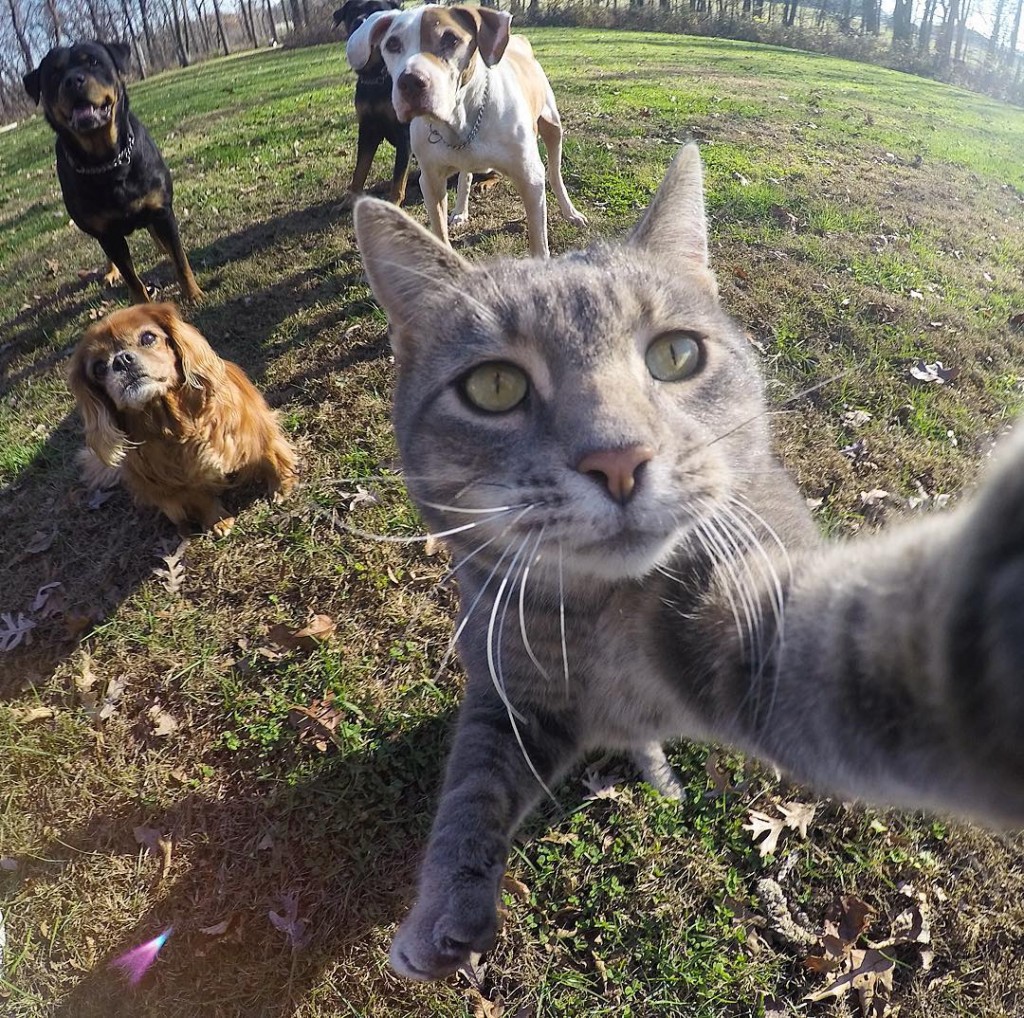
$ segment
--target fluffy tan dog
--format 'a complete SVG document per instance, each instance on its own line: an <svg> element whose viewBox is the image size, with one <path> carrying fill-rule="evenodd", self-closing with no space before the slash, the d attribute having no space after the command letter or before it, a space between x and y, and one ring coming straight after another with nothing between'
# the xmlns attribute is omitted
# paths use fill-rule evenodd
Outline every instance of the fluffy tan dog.
<svg viewBox="0 0 1024 1018"><path fill-rule="evenodd" d="M86 474L96 478L110 467L139 503L156 506L178 527L192 521L222 537L231 530L235 519L227 515L219 497L225 488L251 480L263 481L274 498L286 495L296 484L296 457L271 409L243 371L234 363L221 359L197 330L183 321L174 304L144 304L114 312L88 329L73 354L67 379L84 420L87 452Z"/></svg>

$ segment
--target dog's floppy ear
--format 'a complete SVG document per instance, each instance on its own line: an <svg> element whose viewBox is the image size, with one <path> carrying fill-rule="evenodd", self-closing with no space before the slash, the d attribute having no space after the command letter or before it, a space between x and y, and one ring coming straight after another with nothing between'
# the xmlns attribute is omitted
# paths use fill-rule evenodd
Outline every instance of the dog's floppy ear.
<svg viewBox="0 0 1024 1018"><path fill-rule="evenodd" d="M397 15L396 11L377 11L370 15L349 37L346 47L346 58L351 68L358 72L364 68L370 59L374 48L378 46L383 36Z"/></svg>
<svg viewBox="0 0 1024 1018"><path fill-rule="evenodd" d="M146 313L163 328L177 354L186 386L208 392L222 384L226 375L224 361L218 356L204 336L195 328L183 320L177 307L171 303L158 303L145 306Z"/></svg>
<svg viewBox="0 0 1024 1018"><path fill-rule="evenodd" d="M474 32L479 53L486 66L493 66L501 60L509 41L512 14L492 8L482 7L453 7L451 12L465 22L468 29Z"/></svg>
<svg viewBox="0 0 1024 1018"><path fill-rule="evenodd" d="M89 375L86 351L87 344L83 342L76 348L69 366L67 380L69 388L74 396L83 420L86 444L104 464L110 467L117 467L124 458L128 439L118 425L115 408L106 394Z"/></svg>
<svg viewBox="0 0 1024 1018"><path fill-rule="evenodd" d="M341 8L337 9L333 12L333 24L336 29L344 22L346 15L346 11L350 6L354 0L346 0L346 2Z"/></svg>
<svg viewBox="0 0 1024 1018"><path fill-rule="evenodd" d="M129 44L124 43L106 43L102 44L110 55L118 74L122 76L126 74L130 65L130 57L131 53Z"/></svg>
<svg viewBox="0 0 1024 1018"><path fill-rule="evenodd" d="M27 92L32 99L34 103L38 104L41 93L40 66L22 76L23 83Z"/></svg>

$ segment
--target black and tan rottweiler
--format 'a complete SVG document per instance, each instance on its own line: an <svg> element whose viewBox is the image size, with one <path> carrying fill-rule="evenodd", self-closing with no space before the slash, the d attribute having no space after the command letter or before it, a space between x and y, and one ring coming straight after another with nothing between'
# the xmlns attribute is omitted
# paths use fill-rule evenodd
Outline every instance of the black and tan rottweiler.
<svg viewBox="0 0 1024 1018"><path fill-rule="evenodd" d="M23 77L24 86L36 104L41 102L46 119L56 133L57 172L67 210L77 226L98 240L111 264L105 279L112 284L121 273L136 303L148 302L150 294L134 268L126 237L144 226L174 263L183 298L192 301L203 297L181 244L177 222L172 209L172 183L170 173L155 143L130 109L124 82L130 55L128 45L95 41L51 49L37 68Z"/></svg>
<svg viewBox="0 0 1024 1018"><path fill-rule="evenodd" d="M385 138L396 150L389 200L399 205L404 202L411 154L409 126L398 121L391 100L392 82L379 51L375 50L366 66L358 73L355 94L355 106L358 124L358 138L357 159L345 204L349 205L355 196L363 191L376 151ZM346 35L351 35L372 13L401 8L401 0L346 0L345 4L333 13L334 26L344 25Z"/></svg>

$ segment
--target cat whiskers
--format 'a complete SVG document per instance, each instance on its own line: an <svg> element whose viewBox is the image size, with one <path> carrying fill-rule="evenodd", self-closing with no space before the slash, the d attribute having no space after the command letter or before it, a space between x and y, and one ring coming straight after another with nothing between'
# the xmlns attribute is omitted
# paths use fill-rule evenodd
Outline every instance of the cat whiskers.
<svg viewBox="0 0 1024 1018"><path fill-rule="evenodd" d="M524 760L542 789L555 805L559 805L557 800L532 761L521 734L517 720L526 723L526 717L514 708L509 699L505 686L501 663L502 637L508 607L513 595L517 566L532 538L532 533L528 533L521 542L495 596L488 625L487 638L487 653L488 667L494 686L506 709L509 722ZM511 579L512 583L507 598L503 595ZM520 573L530 564L528 555ZM495 636L497 644L497 653L495 653ZM496 618L498 622L496 634L495 629Z"/></svg>
<svg viewBox="0 0 1024 1018"><path fill-rule="evenodd" d="M544 536L547 524L543 524L539 532L534 547L524 566L519 585L518 609L521 638L528 657L545 679L550 679L549 674L537 658L527 635L525 617L525 607L526 585L530 570L534 562L540 559L539 549Z"/></svg>

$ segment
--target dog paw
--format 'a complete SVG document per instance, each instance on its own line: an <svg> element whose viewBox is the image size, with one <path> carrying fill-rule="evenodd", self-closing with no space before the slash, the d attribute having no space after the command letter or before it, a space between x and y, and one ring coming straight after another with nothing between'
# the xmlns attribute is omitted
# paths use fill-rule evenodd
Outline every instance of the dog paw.
<svg viewBox="0 0 1024 1018"><path fill-rule="evenodd" d="M410 979L424 981L442 978L453 973L469 962L471 953L485 953L493 947L498 924L496 890L489 880L472 882L451 892L447 901L422 901L417 904L398 930L390 951L391 966L399 974Z"/></svg>
<svg viewBox="0 0 1024 1018"><path fill-rule="evenodd" d="M564 214L565 219L572 224L578 227L584 227L588 225L588 220L585 215L574 209L569 213Z"/></svg>
<svg viewBox="0 0 1024 1018"><path fill-rule="evenodd" d="M122 276L118 268L114 265L110 264L102 276L102 281L105 286L109 287L113 287L119 284L122 280Z"/></svg>
<svg viewBox="0 0 1024 1018"><path fill-rule="evenodd" d="M449 217L449 227L453 229L464 227L469 221L469 213L453 213Z"/></svg>
<svg viewBox="0 0 1024 1018"><path fill-rule="evenodd" d="M350 211L355 203L356 199L360 197L363 193L362 191L353 191L349 190L343 197L338 206L338 210L343 212Z"/></svg>

